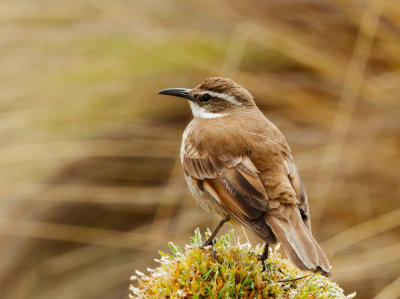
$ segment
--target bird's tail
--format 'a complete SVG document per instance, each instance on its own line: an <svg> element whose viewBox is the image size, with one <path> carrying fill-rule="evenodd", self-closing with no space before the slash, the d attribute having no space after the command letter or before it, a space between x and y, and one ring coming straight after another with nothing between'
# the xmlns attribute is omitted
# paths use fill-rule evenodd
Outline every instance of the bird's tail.
<svg viewBox="0 0 400 299"><path fill-rule="evenodd" d="M312 235L310 230L305 225L300 215L297 211L292 210L291 214L288 220L271 215L265 215L270 226L284 248L291 261L301 270L306 270L321 274L326 276L330 276L330 269L328 259Z"/></svg>

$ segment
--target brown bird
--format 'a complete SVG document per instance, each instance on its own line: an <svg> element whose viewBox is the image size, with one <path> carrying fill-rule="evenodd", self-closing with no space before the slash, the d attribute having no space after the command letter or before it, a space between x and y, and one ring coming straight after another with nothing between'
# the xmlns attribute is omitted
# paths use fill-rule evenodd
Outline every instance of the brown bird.
<svg viewBox="0 0 400 299"><path fill-rule="evenodd" d="M161 90L159 94L181 97L189 100L194 117L185 130L183 136L180 155L187 184L196 201L206 210L216 212L222 219L210 237L202 246L210 245L223 224L232 218L244 225L267 243L260 258L263 262L268 256L268 244L274 244L279 240L291 260L298 268L330 276L330 269L328 259L312 235L308 202L306 193L297 168L293 161L290 149L284 136L274 124L263 115L256 105L251 94L240 85L227 78L216 77L208 79L193 89L175 88Z"/></svg>

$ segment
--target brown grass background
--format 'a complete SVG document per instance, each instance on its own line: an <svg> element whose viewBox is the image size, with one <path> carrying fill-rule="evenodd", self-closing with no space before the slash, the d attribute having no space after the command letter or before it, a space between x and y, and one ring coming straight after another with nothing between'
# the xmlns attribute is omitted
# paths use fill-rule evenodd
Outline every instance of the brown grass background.
<svg viewBox="0 0 400 299"><path fill-rule="evenodd" d="M185 187L178 157L181 135L192 114L184 101L155 95L158 90L169 87L192 87L209 76L221 75L233 78L252 92L260 108L286 135L306 186L310 201L314 234L330 257L335 280L349 293L357 290L359 298L398 298L400 294L400 208L399 203L400 159L400 3L395 0L346 1L342 0L254 0L246 1L152 0L76 1L54 0L2 0L0 6L0 298L127 298L130 274L154 266L159 250L167 250L168 239L183 246L195 227L213 227L217 222L216 217L205 213L195 203ZM235 232L245 238L240 227ZM253 244L259 241L249 234Z"/></svg>

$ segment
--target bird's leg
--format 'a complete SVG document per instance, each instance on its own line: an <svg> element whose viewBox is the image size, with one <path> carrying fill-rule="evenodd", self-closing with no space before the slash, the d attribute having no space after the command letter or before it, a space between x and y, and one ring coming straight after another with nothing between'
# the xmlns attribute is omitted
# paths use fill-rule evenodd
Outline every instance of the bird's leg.
<svg viewBox="0 0 400 299"><path fill-rule="evenodd" d="M212 254L214 258L214 259L218 261L218 257L216 252L214 248L214 246L217 240L214 238L212 242L212 246L211 248Z"/></svg>
<svg viewBox="0 0 400 299"><path fill-rule="evenodd" d="M258 261L259 259L262 263L263 269L262 267L262 271L263 273L266 269L265 264L265 260L268 259L269 249L269 245L270 244L266 243L262 254L258 257Z"/></svg>
<svg viewBox="0 0 400 299"><path fill-rule="evenodd" d="M216 235L221 228L225 222L229 220L229 218L223 218L215 229L212 233L210 237L200 246L200 248L204 248L204 247L212 244L213 246L213 241Z"/></svg>

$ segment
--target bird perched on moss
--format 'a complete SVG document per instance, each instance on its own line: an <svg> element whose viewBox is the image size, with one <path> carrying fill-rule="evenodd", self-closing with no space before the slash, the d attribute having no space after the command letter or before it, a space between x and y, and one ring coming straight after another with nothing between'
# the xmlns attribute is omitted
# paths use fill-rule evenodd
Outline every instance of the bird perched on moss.
<svg viewBox="0 0 400 299"><path fill-rule="evenodd" d="M182 97L189 101L194 117L184 132L181 149L181 159L187 184L196 201L207 211L216 212L222 219L210 237L202 246L210 245L219 230L227 220L234 219L244 225L266 242L265 250L260 258L264 261L268 256L268 245L280 241L292 262L301 270L307 270L329 276L330 272L329 263L324 253L312 235L307 196L297 168L293 161L290 149L283 135L276 126L263 115L256 105L251 94L240 85L227 78L216 77L207 79L193 89L175 88L160 90L160 94Z"/></svg>

